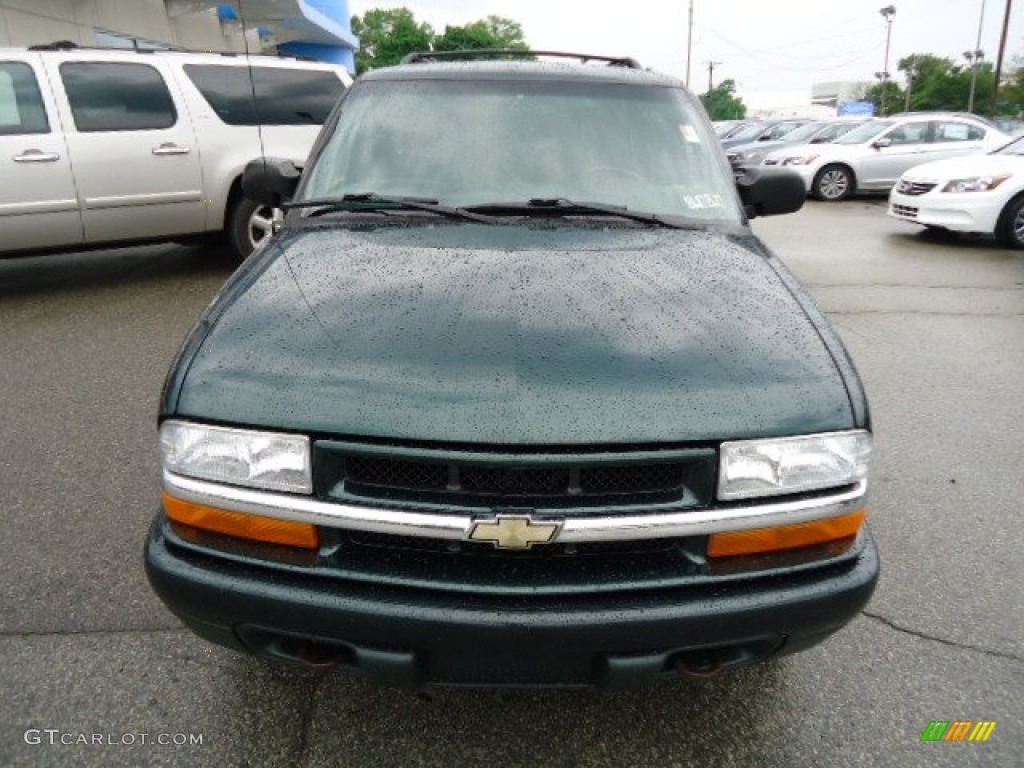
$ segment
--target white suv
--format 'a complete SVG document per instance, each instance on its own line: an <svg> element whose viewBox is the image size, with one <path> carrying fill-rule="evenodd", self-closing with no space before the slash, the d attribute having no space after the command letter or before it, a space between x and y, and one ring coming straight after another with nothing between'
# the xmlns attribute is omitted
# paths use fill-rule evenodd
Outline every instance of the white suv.
<svg viewBox="0 0 1024 768"><path fill-rule="evenodd" d="M930 161L990 150L1009 142L1009 137L990 124L968 115L922 114L871 120L841 136L832 143L789 146L771 154L764 161L766 165L781 165L790 167L801 175L810 194L819 200L836 201L847 198L857 192L889 191L908 168Z"/></svg>
<svg viewBox="0 0 1024 768"><path fill-rule="evenodd" d="M246 199L240 192L240 178L247 162L262 155L285 156L302 165L330 109L352 80L343 68L327 64L268 56L87 49L61 43L27 49L0 49L0 255L51 249L68 249L110 244L180 239L225 231L236 254L245 257L272 228L272 212Z"/></svg>

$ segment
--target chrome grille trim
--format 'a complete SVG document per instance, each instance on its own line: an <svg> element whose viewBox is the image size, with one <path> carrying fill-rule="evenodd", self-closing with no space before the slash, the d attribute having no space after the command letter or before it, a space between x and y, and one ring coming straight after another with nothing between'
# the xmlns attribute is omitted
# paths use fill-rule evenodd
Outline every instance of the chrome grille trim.
<svg viewBox="0 0 1024 768"><path fill-rule="evenodd" d="M830 495L798 500L649 514L560 517L557 511L535 510L538 518L556 518L564 521L556 542L567 543L634 540L707 535L713 533L791 524L841 516L862 507L866 503L867 483L861 480L854 487ZM168 494L183 500L236 512L258 515L328 527L406 536L418 536L462 541L467 538L474 520L471 516L412 512L398 508L368 507L322 501L312 497L253 490L188 478L163 470L163 487Z"/></svg>
<svg viewBox="0 0 1024 768"><path fill-rule="evenodd" d="M927 181L917 181L902 179L897 183L897 192L910 196L917 196L925 194L933 189L937 186L937 182Z"/></svg>

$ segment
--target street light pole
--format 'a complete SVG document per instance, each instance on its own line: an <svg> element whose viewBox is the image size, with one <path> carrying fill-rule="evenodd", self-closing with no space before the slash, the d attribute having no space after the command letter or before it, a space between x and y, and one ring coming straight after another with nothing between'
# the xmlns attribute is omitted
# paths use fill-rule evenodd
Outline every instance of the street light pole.
<svg viewBox="0 0 1024 768"><path fill-rule="evenodd" d="M876 78L879 80L881 89L881 103L879 116L885 116L887 84L889 80L889 73L885 71L874 73Z"/></svg>
<svg viewBox="0 0 1024 768"><path fill-rule="evenodd" d="M919 73L919 68L917 56L911 56L908 61L907 74L907 89L905 99L904 111L909 113L913 84L915 79Z"/></svg>
<svg viewBox="0 0 1024 768"><path fill-rule="evenodd" d="M968 112L973 112L974 99L976 90L977 74L977 65L983 56L983 52L980 48L984 17L986 0L981 0L981 7L979 17L979 21L973 60L968 58L971 63L971 77L968 106ZM965 58L967 54L965 51Z"/></svg>
<svg viewBox="0 0 1024 768"><path fill-rule="evenodd" d="M886 110L887 85L889 78L889 57L891 36L892 18L895 15L896 9L894 5L889 5L879 9L879 13L882 15L886 22L886 41L884 59L884 65L881 79L882 83L881 110L883 117Z"/></svg>

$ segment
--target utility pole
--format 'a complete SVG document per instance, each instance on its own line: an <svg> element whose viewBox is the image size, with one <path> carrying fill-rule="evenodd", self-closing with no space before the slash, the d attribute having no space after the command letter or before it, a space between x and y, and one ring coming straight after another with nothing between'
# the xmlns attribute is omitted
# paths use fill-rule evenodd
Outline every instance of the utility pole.
<svg viewBox="0 0 1024 768"><path fill-rule="evenodd" d="M998 52L992 96L991 113L992 117L996 117L998 113L998 95L1000 83L1002 64L1004 56L1010 18L1012 0L1006 0L1004 20Z"/></svg>
<svg viewBox="0 0 1024 768"><path fill-rule="evenodd" d="M710 61L710 60L706 62L708 69L708 95L710 95L713 89L713 72L716 67L721 65L723 63L720 61Z"/></svg>
<svg viewBox="0 0 1024 768"><path fill-rule="evenodd" d="M891 36L892 18L895 15L896 9L894 5L889 5L879 9L879 12L885 20L886 24L886 40L883 71L875 74L882 81L882 91L880 111L884 117L886 110L887 84L890 78L889 67L889 57Z"/></svg>
<svg viewBox="0 0 1024 768"><path fill-rule="evenodd" d="M685 83L688 89L690 85L691 64L692 44L693 20L694 13L693 0L689 0L688 23L687 46L686 73Z"/></svg>
<svg viewBox="0 0 1024 768"><path fill-rule="evenodd" d="M965 51L963 55L970 65L972 72L967 112L973 112L977 75L977 68L984 56L984 52L979 49L972 51Z"/></svg>

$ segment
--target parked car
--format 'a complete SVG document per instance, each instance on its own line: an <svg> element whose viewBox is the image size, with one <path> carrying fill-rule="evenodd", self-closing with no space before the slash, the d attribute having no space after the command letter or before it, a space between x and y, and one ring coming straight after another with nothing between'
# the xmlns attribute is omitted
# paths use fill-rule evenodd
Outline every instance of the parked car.
<svg viewBox="0 0 1024 768"><path fill-rule="evenodd" d="M888 211L890 216L929 228L948 231L993 234L1009 247L1024 248L1024 137L988 154L975 155L922 164L905 173L891 192Z"/></svg>
<svg viewBox="0 0 1024 768"><path fill-rule="evenodd" d="M1020 119L1000 119L996 121L999 129L1011 136L1016 137L1024 136L1024 120Z"/></svg>
<svg viewBox="0 0 1024 768"><path fill-rule="evenodd" d="M722 120L712 122L713 131L717 137L722 138L728 133L739 125L743 121L737 120Z"/></svg>
<svg viewBox="0 0 1024 768"><path fill-rule="evenodd" d="M391 683L639 685L677 674L704 675L807 648L856 617L872 593L880 565L865 519L871 420L861 383L836 332L786 267L749 229L749 217L796 211L806 198L799 178L779 168L751 172L735 183L700 104L679 80L641 69L633 60L563 54L513 62L481 60L494 52L411 55L405 64L361 75L329 118L301 176L287 160L256 161L242 183L263 205L284 205L284 227L231 277L187 338L167 378L159 412L163 499L145 547L149 579L160 598L190 627L213 643L315 668L343 666Z"/></svg>
<svg viewBox="0 0 1024 768"><path fill-rule="evenodd" d="M333 65L268 56L242 56L179 52L85 49L64 43L25 49L0 48L0 255L42 250L178 239L224 231L238 256L247 255L272 228L272 211L245 199L239 188L245 164L265 152L303 163L325 118L351 79L344 69Z"/></svg>
<svg viewBox="0 0 1024 768"><path fill-rule="evenodd" d="M845 120L815 121L798 127L786 133L779 139L733 146L727 151L727 156L733 168L740 168L761 165L770 154L784 147L800 144L818 144L831 142L864 122L863 120Z"/></svg>
<svg viewBox="0 0 1024 768"><path fill-rule="evenodd" d="M785 120L765 120L749 124L739 131L731 132L721 139L722 147L728 150L735 146L757 142L768 142L780 139L793 130L809 122L805 119L787 119Z"/></svg>
<svg viewBox="0 0 1024 768"><path fill-rule="evenodd" d="M766 163L793 168L801 175L809 193L817 199L829 201L843 200L858 192L887 192L907 169L933 159L941 159L991 150L1007 142L1008 137L985 121L968 116L922 114L897 118L872 119L828 144L791 146L774 152L766 158Z"/></svg>
<svg viewBox="0 0 1024 768"><path fill-rule="evenodd" d="M715 134L720 140L724 140L741 131L755 123L762 122L756 120L740 119L742 120L724 121L730 124L720 127L715 125Z"/></svg>

